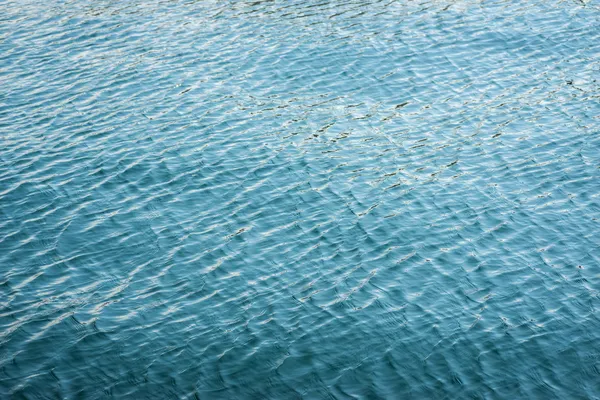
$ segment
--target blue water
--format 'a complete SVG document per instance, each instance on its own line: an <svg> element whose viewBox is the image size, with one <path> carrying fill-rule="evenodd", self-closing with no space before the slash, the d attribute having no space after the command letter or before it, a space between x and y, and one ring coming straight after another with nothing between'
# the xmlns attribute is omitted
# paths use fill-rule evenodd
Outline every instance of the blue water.
<svg viewBox="0 0 600 400"><path fill-rule="evenodd" d="M600 398L600 3L596 1L304 0L240 1L91 0L61 1L0 1L0 398L311 399L434 398L537 399Z"/></svg>

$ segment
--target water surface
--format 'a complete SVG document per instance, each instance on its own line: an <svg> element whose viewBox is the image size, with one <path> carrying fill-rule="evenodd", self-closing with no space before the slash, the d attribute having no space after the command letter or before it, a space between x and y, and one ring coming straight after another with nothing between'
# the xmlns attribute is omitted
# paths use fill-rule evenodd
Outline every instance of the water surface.
<svg viewBox="0 0 600 400"><path fill-rule="evenodd" d="M6 0L0 3L0 398L176 398L227 399L416 398L556 399L600 398L600 2L590 1L390 1L312 1Z"/></svg>

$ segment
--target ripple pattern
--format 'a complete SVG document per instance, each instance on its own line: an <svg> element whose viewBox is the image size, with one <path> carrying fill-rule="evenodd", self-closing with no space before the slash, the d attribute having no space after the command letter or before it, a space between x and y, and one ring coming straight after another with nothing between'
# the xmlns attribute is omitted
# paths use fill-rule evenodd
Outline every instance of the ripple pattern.
<svg viewBox="0 0 600 400"><path fill-rule="evenodd" d="M600 5L597 1L356 0L186 1L182 0L58 1L6 0L0 3L0 398L182 398L235 399L416 398L555 399L600 397Z"/></svg>

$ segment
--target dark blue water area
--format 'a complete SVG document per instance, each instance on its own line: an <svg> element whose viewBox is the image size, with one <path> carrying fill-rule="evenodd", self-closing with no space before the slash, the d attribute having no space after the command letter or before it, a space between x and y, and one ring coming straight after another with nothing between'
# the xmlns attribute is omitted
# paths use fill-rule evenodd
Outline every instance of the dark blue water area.
<svg viewBox="0 0 600 400"><path fill-rule="evenodd" d="M351 0L193 1L186 0L62 1L0 1L0 399L58 399L296 399L517 399L600 399L600 1Z"/></svg>

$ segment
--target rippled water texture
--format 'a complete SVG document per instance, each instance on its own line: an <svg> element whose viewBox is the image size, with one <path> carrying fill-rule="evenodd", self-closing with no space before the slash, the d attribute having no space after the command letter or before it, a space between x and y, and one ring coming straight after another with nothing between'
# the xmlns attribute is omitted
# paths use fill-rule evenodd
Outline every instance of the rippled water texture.
<svg viewBox="0 0 600 400"><path fill-rule="evenodd" d="M432 398L599 398L600 392L600 5L599 1L288 1L95 1L1 1L0 6L0 398L205 398L209 399Z"/></svg>

